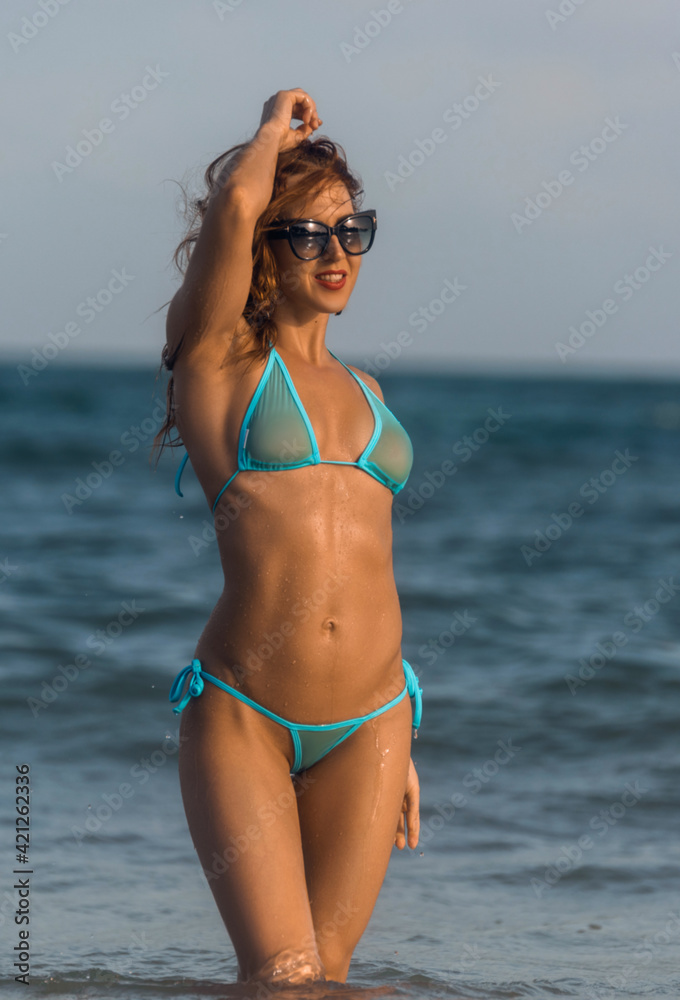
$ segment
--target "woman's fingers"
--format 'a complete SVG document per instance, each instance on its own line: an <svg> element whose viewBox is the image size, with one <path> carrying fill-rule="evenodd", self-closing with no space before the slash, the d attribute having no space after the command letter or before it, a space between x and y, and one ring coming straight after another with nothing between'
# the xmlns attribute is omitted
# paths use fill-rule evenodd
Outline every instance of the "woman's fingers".
<svg viewBox="0 0 680 1000"><path fill-rule="evenodd" d="M405 833L405 826L404 822L407 805L406 797L402 805L402 810L399 817L397 829L395 837L395 844L401 851L405 846L406 842Z"/></svg>
<svg viewBox="0 0 680 1000"><path fill-rule="evenodd" d="M309 126L314 120L319 121L315 103L308 93L301 88L295 88L289 92L294 97L294 105L290 117L299 119Z"/></svg>
<svg viewBox="0 0 680 1000"><path fill-rule="evenodd" d="M413 850L418 844L420 828L420 792L419 781L412 758L409 762L409 769L407 778L406 789L402 805L395 837L395 844L400 851L407 844Z"/></svg>
<svg viewBox="0 0 680 1000"><path fill-rule="evenodd" d="M279 91L264 103L260 125L267 123L274 123L281 134L281 149L286 149L307 138L319 127L322 122L318 115L314 100L301 88ZM302 124L293 129L291 125L291 120L299 120Z"/></svg>
<svg viewBox="0 0 680 1000"><path fill-rule="evenodd" d="M305 125L309 125L313 114L315 114L315 110L309 97L306 95L300 100L296 101L293 111L292 117L300 119Z"/></svg>
<svg viewBox="0 0 680 1000"><path fill-rule="evenodd" d="M406 819L408 831L408 846L413 849L417 846L419 838L420 826L420 821L418 795L409 796L408 801Z"/></svg>
<svg viewBox="0 0 680 1000"><path fill-rule="evenodd" d="M412 759L409 764L409 772L407 780L407 785L405 797L406 815L406 821L408 833L408 846L413 849L417 846L419 837L420 827L420 790L418 777Z"/></svg>
<svg viewBox="0 0 680 1000"><path fill-rule="evenodd" d="M321 121L318 116L315 103L306 93L302 92L303 96L299 96L299 92L293 92L298 95L292 107L291 114L291 118L299 120L303 123L293 130L304 138L309 137L315 129L319 127Z"/></svg>

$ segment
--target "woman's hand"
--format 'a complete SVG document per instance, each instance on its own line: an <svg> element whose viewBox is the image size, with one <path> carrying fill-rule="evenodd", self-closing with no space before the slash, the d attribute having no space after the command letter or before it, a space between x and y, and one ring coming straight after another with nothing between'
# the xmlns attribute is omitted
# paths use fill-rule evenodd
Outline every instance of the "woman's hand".
<svg viewBox="0 0 680 1000"><path fill-rule="evenodd" d="M409 769L405 793L395 839L395 844L400 851L406 846L405 825L405 819L408 838L408 846L413 849L417 846L418 842L420 823L419 807L420 793L418 777L412 759L409 762Z"/></svg>
<svg viewBox="0 0 680 1000"><path fill-rule="evenodd" d="M302 88L279 91L265 102L260 123L260 128L274 129L280 136L279 152L295 147L301 141L308 138L323 123L317 114L315 102ZM292 119L299 120L303 123L294 129L290 127Z"/></svg>

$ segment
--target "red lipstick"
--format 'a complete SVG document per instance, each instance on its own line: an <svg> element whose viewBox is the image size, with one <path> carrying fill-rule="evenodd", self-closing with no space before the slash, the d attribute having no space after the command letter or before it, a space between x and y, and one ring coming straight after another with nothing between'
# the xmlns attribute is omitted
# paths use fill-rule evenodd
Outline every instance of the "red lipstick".
<svg viewBox="0 0 680 1000"><path fill-rule="evenodd" d="M346 272L342 271L327 270L314 276L316 281L324 287L331 290L338 290L344 287L346 283ZM342 275L341 279L333 281L324 280L319 275Z"/></svg>

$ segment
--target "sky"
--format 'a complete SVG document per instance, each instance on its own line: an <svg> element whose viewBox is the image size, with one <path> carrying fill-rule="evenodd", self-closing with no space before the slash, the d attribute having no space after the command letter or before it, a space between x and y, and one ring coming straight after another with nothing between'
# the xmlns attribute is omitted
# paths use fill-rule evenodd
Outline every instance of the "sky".
<svg viewBox="0 0 680 1000"><path fill-rule="evenodd" d="M182 281L170 258L184 232L179 181L202 194L202 172L214 157L256 133L264 102L278 90L301 86L314 98L323 124L318 132L339 142L364 183L364 206L378 211L378 230L348 307L327 325L327 345L344 359L379 377L380 369L454 372L680 377L677 330L680 247L679 151L680 15L676 0L349 0L288 0L5 0L0 11L3 148L0 158L0 251L3 307L0 328L0 359L26 381L26 368L85 364L158 366L165 337L165 306Z"/></svg>

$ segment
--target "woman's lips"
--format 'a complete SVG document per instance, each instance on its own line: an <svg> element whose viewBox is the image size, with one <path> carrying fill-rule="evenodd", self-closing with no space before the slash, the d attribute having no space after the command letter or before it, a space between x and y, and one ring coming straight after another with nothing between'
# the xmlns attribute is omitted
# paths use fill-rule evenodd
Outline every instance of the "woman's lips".
<svg viewBox="0 0 680 1000"><path fill-rule="evenodd" d="M330 281L324 280L319 276L315 274L315 280L326 288L333 290L338 290L344 287L346 283L346 275L343 275L340 280Z"/></svg>

